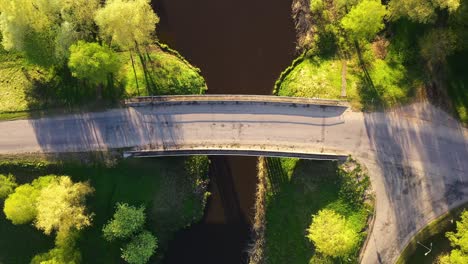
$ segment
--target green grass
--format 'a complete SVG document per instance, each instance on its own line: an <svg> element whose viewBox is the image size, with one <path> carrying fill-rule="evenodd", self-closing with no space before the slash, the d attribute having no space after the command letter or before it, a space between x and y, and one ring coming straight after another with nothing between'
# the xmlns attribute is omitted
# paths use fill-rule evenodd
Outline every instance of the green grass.
<svg viewBox="0 0 468 264"><path fill-rule="evenodd" d="M35 94L34 86L36 82L44 78L44 74L41 68L33 66L27 63L26 60L17 54L7 53L0 48L0 113L11 112L25 111L40 107L40 102Z"/></svg>
<svg viewBox="0 0 468 264"><path fill-rule="evenodd" d="M367 220L370 213L366 206L362 205L358 207L352 205L350 201L341 198L339 194L341 183L339 175L337 174L338 164L334 162L268 158L267 162L269 176L268 181L266 217L266 257L269 264L283 263L298 264L308 263L315 254L313 245L306 237L306 230L312 221L312 215L323 209L331 209L345 216L350 222L354 230L360 233L361 242L365 239L366 234L361 232L366 226ZM356 248L352 258L356 258L360 248Z"/></svg>
<svg viewBox="0 0 468 264"><path fill-rule="evenodd" d="M130 57L128 53L121 56L126 62L120 74L119 78L123 85L128 96L147 95L161 95L184 94L202 94L207 89L206 84L198 69L192 66L185 61L173 54L163 51L157 47L151 47L149 54L150 59L148 59L146 52L143 55L147 62L147 66L148 74L146 78L144 72L141 62L138 56L134 54L134 62L136 73L136 79L133 69ZM139 92L137 89L137 81L138 82Z"/></svg>
<svg viewBox="0 0 468 264"><path fill-rule="evenodd" d="M79 241L79 248L83 256L83 263L120 263L120 251L121 243L107 243L102 237L101 227L112 217L116 202L124 202L134 205L145 205L147 214L147 228L157 235L159 242L159 249L153 261L160 262L164 251L167 247L168 241L176 231L189 225L202 217L204 206L204 188L197 183L197 179L202 181L205 177L198 177L188 173L185 168L187 158L161 158L159 159L145 159L123 160L110 167L97 162L90 165L81 165L76 162L48 162L6 161L0 162L0 173L11 173L15 175L20 183L29 182L36 177L48 174L70 175L74 181L89 181L96 191L93 196L88 199L88 208L95 213L92 227L82 232ZM29 225L15 226L6 220L3 211L0 215L0 263L28 263L35 254L45 252L53 247L53 237L46 236Z"/></svg>

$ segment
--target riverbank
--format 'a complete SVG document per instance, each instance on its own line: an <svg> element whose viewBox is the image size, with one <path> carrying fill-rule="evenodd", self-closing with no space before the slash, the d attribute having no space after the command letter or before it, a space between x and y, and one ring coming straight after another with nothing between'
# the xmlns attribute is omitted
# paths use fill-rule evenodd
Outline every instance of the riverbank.
<svg viewBox="0 0 468 264"><path fill-rule="evenodd" d="M202 217L207 196L207 177L208 161L207 157L195 158L168 158L123 160L115 156L103 156L103 152L93 154L67 154L56 156L49 155L39 158L31 156L0 157L0 174L13 174L19 183L29 182L40 176L52 174L68 175L75 181L89 181L96 193L87 200L87 206L94 215L92 226L80 233L78 245L83 258L83 263L119 263L121 252L118 243L109 243L103 239L102 227L113 215L115 203L124 202L136 206L145 205L148 222L148 227L158 238L159 247L155 255L152 259L152 263L160 263L168 247L169 242L177 231L197 221ZM15 226L0 213L0 228L2 232L0 239L0 260L6 263L29 263L34 255L45 252L53 247L53 239L43 234L29 225L23 225Z"/></svg>
<svg viewBox="0 0 468 264"><path fill-rule="evenodd" d="M358 263L360 249L367 235L368 221L373 212L373 199L364 173L358 164L353 161L349 161L343 165L339 165L335 162L292 159L265 158L259 161L259 185L257 189L257 199L253 245L250 250L250 263L261 263L267 258L269 263L313 263L322 257L315 252L314 246L306 237L306 230L309 226L312 219L312 215L323 209L329 209L334 210L349 220L354 230L359 233L359 244L348 257ZM343 198L343 190L347 184L345 180L349 175L353 180L360 179L350 192L356 192L365 190L366 196L364 203Z"/></svg>

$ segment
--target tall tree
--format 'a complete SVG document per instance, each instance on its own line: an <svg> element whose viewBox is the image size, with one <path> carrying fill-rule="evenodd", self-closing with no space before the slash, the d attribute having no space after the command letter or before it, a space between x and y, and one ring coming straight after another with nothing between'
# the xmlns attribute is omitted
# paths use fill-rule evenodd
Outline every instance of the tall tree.
<svg viewBox="0 0 468 264"><path fill-rule="evenodd" d="M142 264L147 263L150 258L155 252L158 246L156 237L148 231L144 230L139 234L132 238L130 242L122 248L122 258L127 262L131 264Z"/></svg>
<svg viewBox="0 0 468 264"><path fill-rule="evenodd" d="M85 201L86 196L90 194L95 190L87 183L75 183L67 176L59 176L47 186L41 190L40 194L37 199L37 216L35 221L35 225L38 229L43 230L45 234L49 234L55 230L66 234L71 229L76 230L80 230L84 227L91 225L91 215L86 212Z"/></svg>
<svg viewBox="0 0 468 264"><path fill-rule="evenodd" d="M146 218L143 206L139 207L131 206L125 203L118 203L116 207L116 211L113 217L103 228L103 232L105 240L111 241L115 239L119 239L128 238L134 234L138 232L143 228Z"/></svg>
<svg viewBox="0 0 468 264"><path fill-rule="evenodd" d="M403 16L407 17L412 20L416 22L424 23L433 22L436 16L436 9L445 9L451 13L457 10L460 5L460 0L391 0L389 3L389 8L392 19L397 19Z"/></svg>
<svg viewBox="0 0 468 264"><path fill-rule="evenodd" d="M156 25L159 21L159 19L150 6L150 0L107 0L105 6L96 13L95 21L99 27L101 35L115 44L125 49L149 43L151 39L151 34L155 31Z"/></svg>
<svg viewBox="0 0 468 264"><path fill-rule="evenodd" d="M37 199L39 196L42 189L44 188L54 180L55 176L45 176L39 178L35 180L30 184L25 184L20 186L16 188L14 193L10 194L6 200L5 199L4 211L6 218L12 221L15 225L28 223L32 221L36 218L37 214Z"/></svg>
<svg viewBox="0 0 468 264"><path fill-rule="evenodd" d="M376 34L384 28L383 18L387 13L386 7L377 0L365 0L355 5L357 6L352 7L349 13L345 15L341 21L342 26L349 34L354 40L371 40L375 38Z"/></svg>
<svg viewBox="0 0 468 264"><path fill-rule="evenodd" d="M457 229L456 232L447 232L446 236L450 241L451 245L453 248L449 255L443 256L439 262L445 264L463 264L468 263L468 211L464 211L461 215L461 220L456 222Z"/></svg>
<svg viewBox="0 0 468 264"><path fill-rule="evenodd" d="M325 209L318 212L318 214L313 216L312 222L308 230L307 238L313 242L318 252L331 257L344 257L350 254L357 245L358 241L358 233L349 227L344 217L332 210Z"/></svg>

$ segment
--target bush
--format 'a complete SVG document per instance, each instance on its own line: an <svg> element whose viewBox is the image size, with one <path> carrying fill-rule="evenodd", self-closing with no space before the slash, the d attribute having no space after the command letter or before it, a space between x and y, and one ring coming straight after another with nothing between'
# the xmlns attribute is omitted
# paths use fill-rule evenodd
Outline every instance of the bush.
<svg viewBox="0 0 468 264"><path fill-rule="evenodd" d="M14 176L10 174L8 175L6 175L0 174L0 199L4 199L14 192L14 190L17 186L16 180Z"/></svg>
<svg viewBox="0 0 468 264"><path fill-rule="evenodd" d="M146 219L144 210L146 209L142 206L138 208L124 203L118 203L116 207L116 211L112 219L103 227L103 231L104 237L107 241L111 241L115 239L119 239L128 238L142 229Z"/></svg>
<svg viewBox="0 0 468 264"><path fill-rule="evenodd" d="M42 189L50 184L55 177L56 176L45 176L37 179L32 182L32 184L25 184L20 186L16 188L14 193L10 194L6 200L5 199L4 211L6 218L12 221L15 225L28 223L35 219L37 212L36 203Z"/></svg>
<svg viewBox="0 0 468 264"><path fill-rule="evenodd" d="M358 244L359 240L358 233L351 228L349 226L345 218L332 210L325 209L318 212L318 214L313 216L312 222L308 230L307 238L314 243L317 251L327 256L334 257L345 257L352 253Z"/></svg>
<svg viewBox="0 0 468 264"><path fill-rule="evenodd" d="M144 230L139 234L132 239L122 250L122 258L126 261L131 264L141 264L146 263L149 259L154 253L157 248L157 238L148 231Z"/></svg>
<svg viewBox="0 0 468 264"><path fill-rule="evenodd" d="M339 167L338 172L341 180L340 197L345 201L347 201L353 205L358 206L362 205L367 195L366 193L368 188L370 187L370 180L367 174L363 172L360 165L351 160Z"/></svg>

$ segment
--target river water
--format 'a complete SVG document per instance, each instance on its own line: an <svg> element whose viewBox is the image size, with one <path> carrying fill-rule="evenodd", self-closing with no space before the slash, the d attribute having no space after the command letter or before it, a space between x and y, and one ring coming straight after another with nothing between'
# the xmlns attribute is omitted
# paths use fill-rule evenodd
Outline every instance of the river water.
<svg viewBox="0 0 468 264"><path fill-rule="evenodd" d="M281 72L291 63L295 55L295 33L291 13L291 0L154 0L152 4L160 18L157 33L160 40L178 51L194 65L200 68L208 86L208 94L271 94L276 80ZM248 243L255 199L256 181L256 157L234 157L220 156L211 158L210 177L211 181L210 188L212 195L209 199L203 220L189 228L178 233L171 243L165 258L165 263L244 263L246 256L245 250Z"/></svg>

